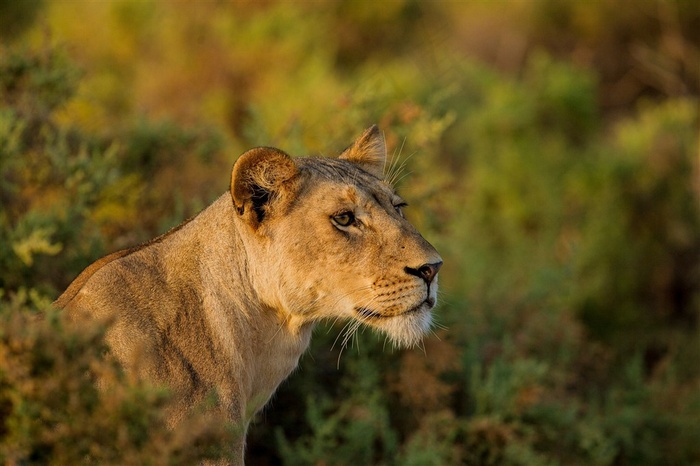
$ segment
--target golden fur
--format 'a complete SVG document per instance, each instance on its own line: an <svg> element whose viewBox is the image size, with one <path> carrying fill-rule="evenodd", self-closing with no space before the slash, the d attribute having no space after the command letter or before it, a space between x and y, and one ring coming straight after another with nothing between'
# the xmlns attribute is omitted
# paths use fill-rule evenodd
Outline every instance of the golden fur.
<svg viewBox="0 0 700 466"><path fill-rule="evenodd" d="M274 148L257 148L244 153L233 166L230 190L190 221L143 246L111 254L89 266L55 302L71 320L104 319L112 322L106 338L113 354L131 375L171 387L176 395L170 422L186 422L187 412L215 390L220 407L232 421L241 424L243 435L235 448L238 465L243 463L245 429L254 413L265 404L281 381L296 367L301 354L307 349L314 325L320 318L348 319L380 329L399 346L414 346L430 326L430 309L436 304L437 272L442 262L436 250L402 217L402 201L389 184L381 179L385 163L384 141L375 125L337 158L293 158Z"/></svg>

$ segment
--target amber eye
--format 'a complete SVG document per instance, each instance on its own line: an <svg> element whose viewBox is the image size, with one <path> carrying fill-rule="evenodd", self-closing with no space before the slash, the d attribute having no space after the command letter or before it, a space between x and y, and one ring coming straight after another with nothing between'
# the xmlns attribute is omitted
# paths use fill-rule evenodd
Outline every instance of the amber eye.
<svg viewBox="0 0 700 466"><path fill-rule="evenodd" d="M333 216L332 217L333 222L337 225L342 227L346 227L350 226L355 223L355 217L353 213L349 211L345 211L347 212L342 212Z"/></svg>

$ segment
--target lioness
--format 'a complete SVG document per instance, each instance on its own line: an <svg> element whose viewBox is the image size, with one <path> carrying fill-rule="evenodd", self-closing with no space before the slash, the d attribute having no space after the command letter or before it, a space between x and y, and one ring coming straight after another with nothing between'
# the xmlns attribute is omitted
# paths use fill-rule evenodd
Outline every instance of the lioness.
<svg viewBox="0 0 700 466"><path fill-rule="evenodd" d="M218 395L219 407L231 421L243 426L240 442L233 446L238 464L243 464L245 433L250 420L294 368L308 346L315 323L323 318L349 318L383 331L399 346L414 346L431 324L431 310L436 304L437 275L443 261L437 252L402 215L403 201L383 178L386 155L385 143L376 125L366 130L339 158L292 158L276 148L255 148L241 155L232 169L230 190L189 221L142 246L113 253L88 266L55 302L72 319L108 319L113 322L106 336L111 351L129 374L171 387L176 399L170 422L178 423L213 389Z"/></svg>

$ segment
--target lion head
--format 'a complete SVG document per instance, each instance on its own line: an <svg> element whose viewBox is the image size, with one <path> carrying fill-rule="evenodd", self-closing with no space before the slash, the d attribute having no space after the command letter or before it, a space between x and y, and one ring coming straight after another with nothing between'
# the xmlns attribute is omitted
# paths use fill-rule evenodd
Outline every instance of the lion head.
<svg viewBox="0 0 700 466"><path fill-rule="evenodd" d="M431 311L436 303L438 274L443 261L437 252L403 216L405 202L384 178L386 159L385 143L377 127L372 126L337 158L314 157L293 158L278 149L259 148L243 153L233 168L230 191L239 221L248 260L247 269L258 298L282 317L289 325L301 325L321 319L351 319L355 325L365 324L383 332L398 346L415 345L431 326Z"/></svg>

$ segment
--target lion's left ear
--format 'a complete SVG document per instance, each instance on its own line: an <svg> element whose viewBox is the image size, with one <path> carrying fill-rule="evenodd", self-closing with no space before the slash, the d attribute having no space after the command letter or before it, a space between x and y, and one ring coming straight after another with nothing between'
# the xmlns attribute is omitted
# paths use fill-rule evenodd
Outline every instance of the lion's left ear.
<svg viewBox="0 0 700 466"><path fill-rule="evenodd" d="M259 147L248 151L241 155L234 165L231 176L230 190L233 202L238 214L255 229L267 218L273 203L278 202L290 193L290 183L298 173L298 168L290 156L277 149L266 147Z"/></svg>
<svg viewBox="0 0 700 466"><path fill-rule="evenodd" d="M386 147L384 138L376 124L369 128L347 149L339 157L356 164L369 173L381 179L384 175L384 169L386 161Z"/></svg>

